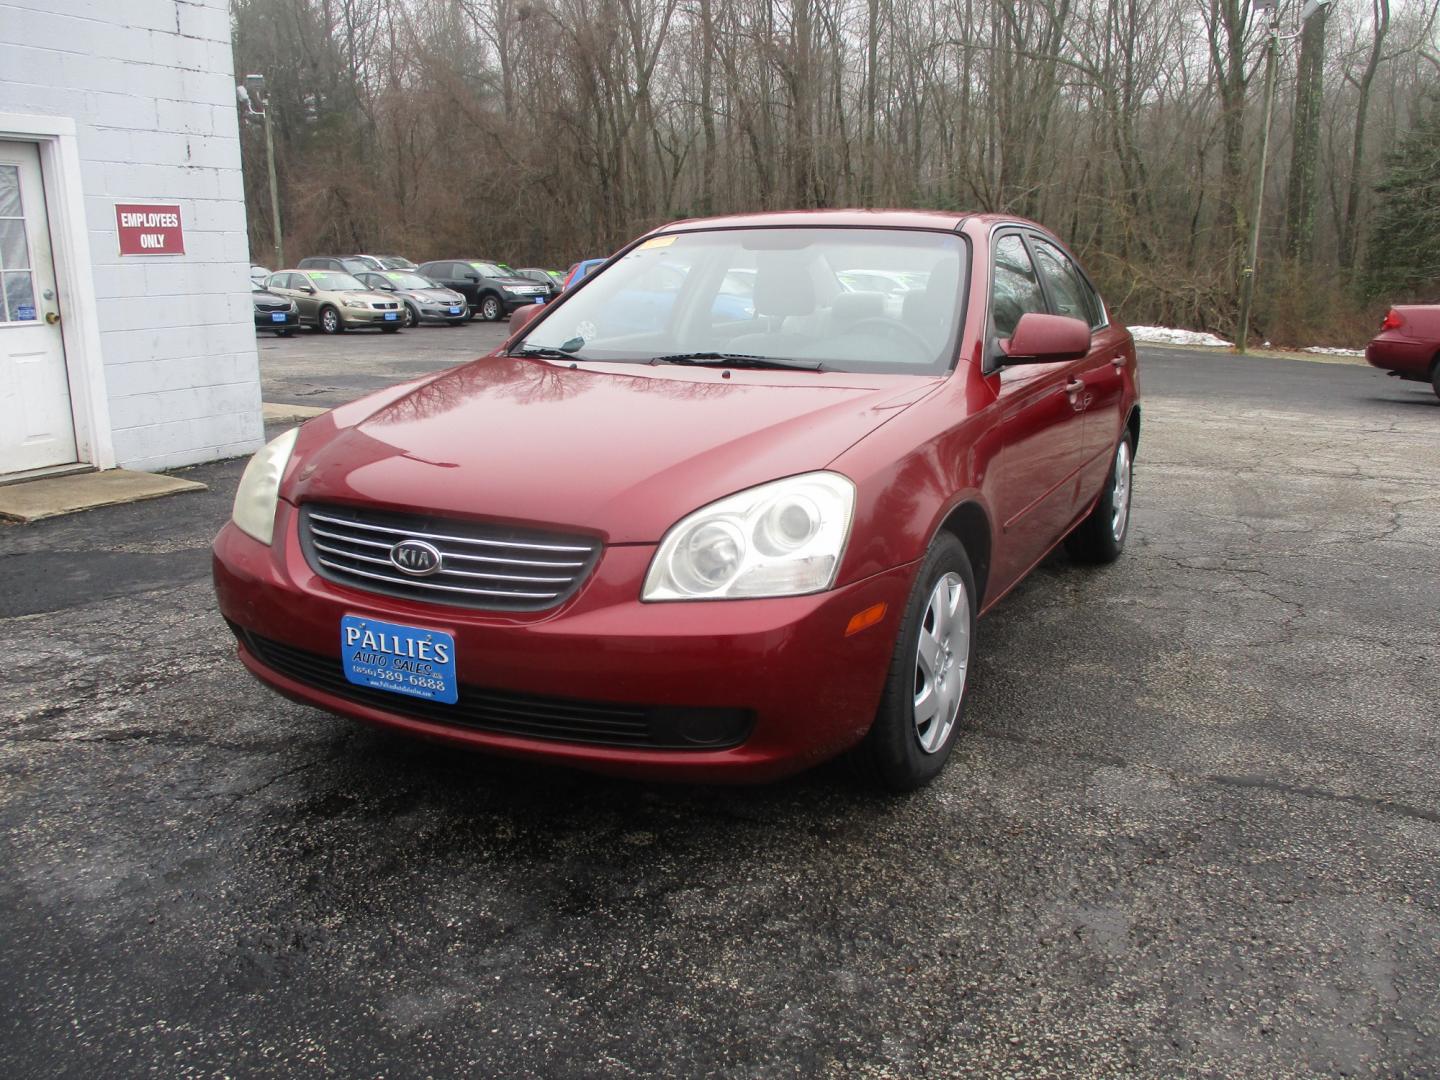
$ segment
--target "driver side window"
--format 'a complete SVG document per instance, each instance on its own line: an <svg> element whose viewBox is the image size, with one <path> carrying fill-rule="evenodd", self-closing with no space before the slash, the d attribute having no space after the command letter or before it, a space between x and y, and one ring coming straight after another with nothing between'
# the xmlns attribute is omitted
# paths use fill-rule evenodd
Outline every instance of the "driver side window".
<svg viewBox="0 0 1440 1080"><path fill-rule="evenodd" d="M1045 313L1047 309L1031 260L1020 234L1010 233L999 238L995 244L990 317L992 337L1007 338L1012 335L1021 316L1029 312Z"/></svg>

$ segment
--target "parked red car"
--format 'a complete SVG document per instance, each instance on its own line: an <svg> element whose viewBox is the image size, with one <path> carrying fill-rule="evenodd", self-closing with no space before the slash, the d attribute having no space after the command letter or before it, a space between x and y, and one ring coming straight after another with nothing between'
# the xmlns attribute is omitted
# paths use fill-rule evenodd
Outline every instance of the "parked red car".
<svg viewBox="0 0 1440 1080"><path fill-rule="evenodd" d="M287 696L348 716L443 741L621 774L691 781L766 780L848 751L878 784L908 790L936 776L956 741L974 656L977 619L1064 539L1078 561L1110 562L1125 545L1139 420L1134 349L1068 250L1037 224L1005 217L857 211L754 215L677 223L637 240L581 290L516 314L508 345L480 361L373 394L286 432L253 458L213 551L216 591L247 668ZM899 306L842 282L864 270L902 276L908 285ZM753 318L716 317L720 294L747 299Z"/></svg>
<svg viewBox="0 0 1440 1080"><path fill-rule="evenodd" d="M1392 307L1382 321L1379 334L1366 347L1366 358L1371 365L1388 371L1395 377L1413 381L1429 382L1436 393L1440 397L1440 305L1404 305Z"/></svg>

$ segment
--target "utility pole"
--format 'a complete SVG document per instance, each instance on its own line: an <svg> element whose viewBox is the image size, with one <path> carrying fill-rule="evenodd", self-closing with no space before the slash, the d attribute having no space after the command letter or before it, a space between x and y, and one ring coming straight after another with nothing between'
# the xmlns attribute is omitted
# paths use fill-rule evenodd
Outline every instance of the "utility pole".
<svg viewBox="0 0 1440 1080"><path fill-rule="evenodd" d="M1236 349L1239 354L1246 354L1263 209L1264 191L1273 108L1279 40L1290 40L1299 36L1300 31L1285 36L1279 33L1279 0L1255 0L1254 10L1267 12L1267 38L1261 147L1246 264L1242 269L1239 321L1236 337ZM1333 0L1307 0L1299 14L1300 28L1317 12L1328 6Z"/></svg>
<svg viewBox="0 0 1440 1080"><path fill-rule="evenodd" d="M263 119L267 161L267 171L272 217L273 237L277 269L285 268L283 237L275 161L272 122L264 92L264 75L247 73L241 96L246 106L246 117ZM258 98L261 107L257 110L254 105Z"/></svg>
<svg viewBox="0 0 1440 1080"><path fill-rule="evenodd" d="M283 269L286 265L284 250L275 160L271 115L267 107L263 112L269 189L272 215L274 245L277 269Z"/></svg>
<svg viewBox="0 0 1440 1080"><path fill-rule="evenodd" d="M1242 271L1239 322L1236 339L1236 350L1243 356L1247 351L1247 342L1263 209L1264 188L1267 166L1273 106L1276 67L1278 48L1278 6L1272 1L1268 6L1268 16L1261 148L1246 261Z"/></svg>

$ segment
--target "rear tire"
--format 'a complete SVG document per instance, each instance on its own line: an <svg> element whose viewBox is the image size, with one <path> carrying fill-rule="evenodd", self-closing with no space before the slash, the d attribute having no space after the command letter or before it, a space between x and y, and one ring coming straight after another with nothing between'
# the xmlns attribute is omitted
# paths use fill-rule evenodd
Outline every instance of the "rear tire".
<svg viewBox="0 0 1440 1080"><path fill-rule="evenodd" d="M321 333L332 335L342 333L345 329L343 321L335 308L327 306L320 311L318 323Z"/></svg>
<svg viewBox="0 0 1440 1080"><path fill-rule="evenodd" d="M941 533L922 562L909 597L876 718L864 740L851 753L852 764L867 783L896 793L914 790L933 780L944 768L961 727L973 658L978 602L970 560L962 543L950 533Z"/></svg>
<svg viewBox="0 0 1440 1080"><path fill-rule="evenodd" d="M1440 398L1440 356L1438 356L1432 364L1431 375L1431 382L1432 388L1436 395Z"/></svg>
<svg viewBox="0 0 1440 1080"><path fill-rule="evenodd" d="M1066 539L1065 544L1072 559L1083 563L1103 564L1115 561L1123 551L1129 528L1131 496L1133 488L1133 440L1128 428L1117 445L1100 499L1090 513Z"/></svg>

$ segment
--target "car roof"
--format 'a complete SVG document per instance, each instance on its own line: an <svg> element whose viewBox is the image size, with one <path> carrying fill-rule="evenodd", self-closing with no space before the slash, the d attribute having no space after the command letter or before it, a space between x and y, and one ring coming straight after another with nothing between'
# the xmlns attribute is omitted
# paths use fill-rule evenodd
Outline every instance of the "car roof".
<svg viewBox="0 0 1440 1080"><path fill-rule="evenodd" d="M860 227L925 229L953 231L972 215L947 211L877 209L845 209L841 210L799 210L766 212L681 220L661 227L656 232L695 231L707 229L773 227Z"/></svg>

